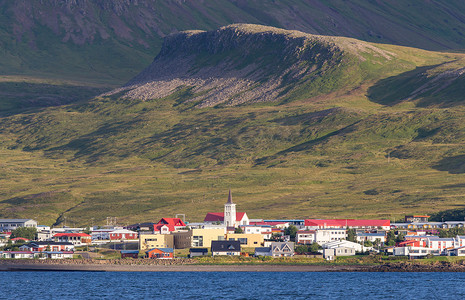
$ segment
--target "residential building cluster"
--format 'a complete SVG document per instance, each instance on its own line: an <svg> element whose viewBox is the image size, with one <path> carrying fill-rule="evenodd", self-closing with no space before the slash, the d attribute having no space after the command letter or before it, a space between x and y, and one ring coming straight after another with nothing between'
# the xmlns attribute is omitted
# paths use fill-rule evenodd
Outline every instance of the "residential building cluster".
<svg viewBox="0 0 465 300"><path fill-rule="evenodd" d="M121 258L133 258L174 259L176 249L189 249L189 257L226 255L231 256L247 255L252 250L255 256L292 257L297 253L324 257L329 260L342 256L349 256L370 251L378 252L383 251L391 255L419 258L434 255L446 255L465 256L465 236L438 237L439 229L464 228L465 221L428 222L428 216L406 216L403 223L393 223L389 220L320 219L278 220L249 219L246 212L236 212L236 205L232 200L231 191L223 211L207 213L202 223L188 223L180 218L162 218L156 223L139 223L123 227L109 226L102 228L91 228L85 232L84 228L54 228L38 225L34 219L0 219L0 247L18 244L17 250L0 250L0 258L42 258L61 259L74 257L76 248L108 244L114 249L120 250ZM12 231L22 227L33 227L37 229L35 240L28 240L22 237L10 238ZM310 245L316 245L317 252L308 250Z"/></svg>

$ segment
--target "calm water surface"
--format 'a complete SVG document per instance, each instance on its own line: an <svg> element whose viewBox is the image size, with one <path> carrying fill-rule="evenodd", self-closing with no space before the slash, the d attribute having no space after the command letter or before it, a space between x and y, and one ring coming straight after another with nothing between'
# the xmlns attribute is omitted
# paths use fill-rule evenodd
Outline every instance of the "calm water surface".
<svg viewBox="0 0 465 300"><path fill-rule="evenodd" d="M153 299L157 298L168 299L307 299L399 299L403 298L422 299L438 299L442 298L465 299L465 273L345 273L259 272L115 272L0 272L0 299Z"/></svg>

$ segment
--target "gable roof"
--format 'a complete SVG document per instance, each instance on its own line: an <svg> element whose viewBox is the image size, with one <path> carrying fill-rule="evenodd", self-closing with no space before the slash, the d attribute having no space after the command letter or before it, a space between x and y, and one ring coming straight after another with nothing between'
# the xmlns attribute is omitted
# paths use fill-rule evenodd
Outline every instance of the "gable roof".
<svg viewBox="0 0 465 300"><path fill-rule="evenodd" d="M187 225L179 218L162 218L157 224L157 225L161 224L177 226L181 226L185 227Z"/></svg>
<svg viewBox="0 0 465 300"><path fill-rule="evenodd" d="M224 220L224 212L220 212L222 213L207 213L206 217L204 218L204 222L223 222ZM241 221L244 217L247 214L244 212L236 212L236 219L237 221Z"/></svg>
<svg viewBox="0 0 465 300"><path fill-rule="evenodd" d="M229 252L231 251L236 252L240 252L241 248L240 241L212 241L211 244L211 248L212 252Z"/></svg>

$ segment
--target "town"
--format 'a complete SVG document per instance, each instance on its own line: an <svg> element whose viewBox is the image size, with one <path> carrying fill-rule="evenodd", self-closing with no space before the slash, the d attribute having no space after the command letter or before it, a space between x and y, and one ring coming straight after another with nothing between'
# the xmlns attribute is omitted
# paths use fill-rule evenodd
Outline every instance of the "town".
<svg viewBox="0 0 465 300"><path fill-rule="evenodd" d="M64 227L56 228L40 225L33 219L0 219L0 259L53 259L80 258L99 258L98 250L94 257L89 254L101 247L112 250L117 253L119 258L174 259L178 257L220 256L293 257L300 255L323 258L327 260L334 260L338 257L375 253L410 258L422 258L434 256L465 256L465 221L453 221L429 222L427 215L408 215L403 222L392 223L390 220L320 219L276 220L250 219L246 212L237 212L230 190L224 211L207 213L202 223L189 223L184 220L185 215L178 215L174 218L162 218L156 223L140 223L122 227L113 225L78 228Z"/></svg>

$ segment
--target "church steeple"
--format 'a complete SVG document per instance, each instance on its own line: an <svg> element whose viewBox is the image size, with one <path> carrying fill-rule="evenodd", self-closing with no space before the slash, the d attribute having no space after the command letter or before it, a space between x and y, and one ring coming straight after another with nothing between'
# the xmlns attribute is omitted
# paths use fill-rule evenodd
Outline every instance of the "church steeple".
<svg viewBox="0 0 465 300"><path fill-rule="evenodd" d="M232 199L232 194L230 189L229 192L227 204L233 204Z"/></svg>
<svg viewBox="0 0 465 300"><path fill-rule="evenodd" d="M236 225L236 206L237 205L232 202L232 194L230 189L229 191L228 200L224 207L224 224L228 227L235 227Z"/></svg>

